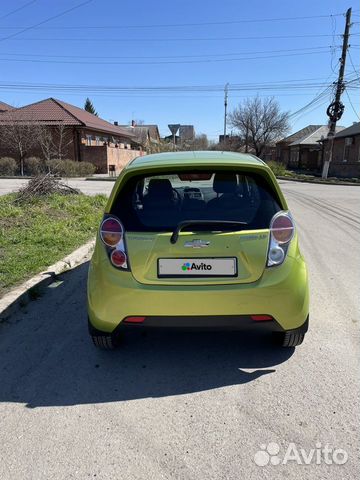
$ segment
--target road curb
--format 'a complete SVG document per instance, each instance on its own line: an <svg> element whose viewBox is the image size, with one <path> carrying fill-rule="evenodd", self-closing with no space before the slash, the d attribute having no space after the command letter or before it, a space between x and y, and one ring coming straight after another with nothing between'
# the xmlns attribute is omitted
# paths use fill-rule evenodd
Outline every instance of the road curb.
<svg viewBox="0 0 360 480"><path fill-rule="evenodd" d="M343 181L324 181L313 179L315 180L307 179L295 178L284 176L276 176L277 180L282 180L296 182L305 183L309 183L325 185L331 185L352 186L360 186L360 181L359 183Z"/></svg>
<svg viewBox="0 0 360 480"><path fill-rule="evenodd" d="M116 182L116 181L118 177L107 177L99 178L87 177L83 180L88 181L98 182L102 181L111 182Z"/></svg>
<svg viewBox="0 0 360 480"><path fill-rule="evenodd" d="M95 239L92 240L83 245L61 260L50 266L46 269L12 290L0 299L0 323L4 322L8 322L11 316L22 307L26 305L37 297L41 289L46 287L56 280L56 276L72 269L86 262L90 257L95 244Z"/></svg>

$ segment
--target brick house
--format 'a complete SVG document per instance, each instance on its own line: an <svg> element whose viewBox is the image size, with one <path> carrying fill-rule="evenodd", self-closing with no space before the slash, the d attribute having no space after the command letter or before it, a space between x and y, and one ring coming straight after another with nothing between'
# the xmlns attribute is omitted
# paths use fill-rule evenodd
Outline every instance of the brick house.
<svg viewBox="0 0 360 480"><path fill-rule="evenodd" d="M328 125L309 125L282 140L276 144L276 158L287 167L291 170L308 171L314 173L321 173L323 160L323 153L321 143L328 133ZM343 130L346 127L338 126L336 132Z"/></svg>
<svg viewBox="0 0 360 480"><path fill-rule="evenodd" d="M332 163L330 163L329 176L345 177L350 178L360 177L360 121L347 128L342 130L334 136Z"/></svg>
<svg viewBox="0 0 360 480"><path fill-rule="evenodd" d="M106 173L110 170L118 172L131 160L145 153L133 134L127 130L104 120L78 107L53 98L49 98L20 108L0 112L0 133L3 126L15 123L46 127L55 138L61 134L59 132L61 128L66 136L65 146L61 157L77 161L86 161L95 164L97 168L97 173ZM40 143L26 153L26 156L44 156ZM4 144L0 144L0 156L10 156Z"/></svg>
<svg viewBox="0 0 360 480"><path fill-rule="evenodd" d="M130 125L120 125L120 127L128 131L133 135L135 140L149 153L155 151L161 140L159 130L157 124L145 124L137 125L133 119Z"/></svg>
<svg viewBox="0 0 360 480"><path fill-rule="evenodd" d="M290 145L292 144L294 145L301 140L301 139L310 135L323 126L321 125L309 125L302 129L281 140L276 143L276 161L283 163L286 167L290 166L290 162L295 164L295 158L293 158L291 162L291 158Z"/></svg>
<svg viewBox="0 0 360 480"><path fill-rule="evenodd" d="M4 102L1 102L0 100L0 113L12 110L15 108L10 105Z"/></svg>

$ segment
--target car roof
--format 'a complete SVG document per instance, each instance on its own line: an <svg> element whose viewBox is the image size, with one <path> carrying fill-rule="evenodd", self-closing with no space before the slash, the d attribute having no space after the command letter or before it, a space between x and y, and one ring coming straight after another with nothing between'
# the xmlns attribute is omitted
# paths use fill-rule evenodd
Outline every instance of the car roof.
<svg viewBox="0 0 360 480"><path fill-rule="evenodd" d="M181 152L170 152L147 155L138 157L132 161L126 166L126 170L138 169L152 167L161 167L186 166L188 163L190 167L198 166L206 166L206 165L219 167L224 166L255 166L268 168L265 162L251 154L240 153L220 151L185 151Z"/></svg>

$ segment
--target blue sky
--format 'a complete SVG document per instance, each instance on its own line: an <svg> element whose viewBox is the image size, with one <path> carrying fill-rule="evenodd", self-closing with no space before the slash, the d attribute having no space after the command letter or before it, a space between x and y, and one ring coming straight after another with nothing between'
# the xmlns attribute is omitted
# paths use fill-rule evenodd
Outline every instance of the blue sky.
<svg viewBox="0 0 360 480"><path fill-rule="evenodd" d="M167 123L195 124L196 133L205 133L213 140L223 131L223 85L229 82L229 108L230 112L243 98L259 95L276 97L284 110L296 112L324 90L336 77L341 40L345 17L333 15L345 12L348 7L353 7L353 21L350 53L353 65L348 61L346 70L349 80L360 76L353 71L359 69L359 3L353 0L251 1L154 1L93 0L57 18L22 33L18 32L80 4L86 0L2 0L0 16L0 100L19 106L52 96L82 107L86 96L91 98L101 117L107 120L127 123L134 118L158 124L162 134L168 134ZM330 96L330 89L308 110L293 117L291 129L296 130L308 124L324 124L327 120L325 112ZM90 88L76 89L76 85L130 87L210 86L207 91L138 91L94 91ZM346 109L340 124L347 126L358 119L350 104L350 100L359 116L359 89L354 88L342 96ZM22 87L9 85L21 82L52 85L28 91ZM72 85L64 90L54 89L53 84ZM309 16L313 18L288 19ZM263 90L265 82L270 89Z"/></svg>

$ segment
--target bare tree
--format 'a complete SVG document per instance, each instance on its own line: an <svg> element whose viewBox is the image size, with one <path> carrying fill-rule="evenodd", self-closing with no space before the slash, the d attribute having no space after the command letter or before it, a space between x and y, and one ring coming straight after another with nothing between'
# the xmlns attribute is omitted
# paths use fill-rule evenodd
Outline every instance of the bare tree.
<svg viewBox="0 0 360 480"><path fill-rule="evenodd" d="M209 148L209 142L206 134L198 134L200 135L196 135L194 139L190 140L184 140L178 143L176 147L177 150L184 151L191 151L208 150Z"/></svg>
<svg viewBox="0 0 360 480"><path fill-rule="evenodd" d="M20 170L20 175L24 176L24 159L36 143L37 139L37 125L35 121L29 121L29 119L22 119L17 110L14 110L15 114L11 111L7 112L1 116L0 123L0 149L14 155L19 162Z"/></svg>
<svg viewBox="0 0 360 480"><path fill-rule="evenodd" d="M209 149L211 150L224 151L241 152L248 151L247 147L246 147L244 138L241 137L243 136L235 135L236 136L231 135L226 139L225 143L224 141L218 142L214 142L209 145Z"/></svg>
<svg viewBox="0 0 360 480"><path fill-rule="evenodd" d="M53 150L55 158L62 159L66 156L68 147L70 145L73 143L73 136L71 130L62 123L53 129L53 145L54 149Z"/></svg>
<svg viewBox="0 0 360 480"><path fill-rule="evenodd" d="M238 133L243 140L246 152L250 148L254 150L256 155L261 157L265 149L284 136L290 130L289 119L289 112L281 112L279 103L273 97L262 99L259 96L245 100L229 114L229 123L240 132Z"/></svg>
<svg viewBox="0 0 360 480"><path fill-rule="evenodd" d="M62 159L66 156L67 148L73 141L72 134L68 127L62 123L51 127L39 125L37 131L37 136L38 142L43 154L45 160L49 160L53 158Z"/></svg>
<svg viewBox="0 0 360 480"><path fill-rule="evenodd" d="M53 138L51 130L45 125L38 125L37 132L37 139L43 155L45 161L49 160L52 158L53 154Z"/></svg>
<svg viewBox="0 0 360 480"><path fill-rule="evenodd" d="M209 146L209 142L206 134L199 134L198 136L197 134L192 144L192 150L208 150Z"/></svg>
<svg viewBox="0 0 360 480"><path fill-rule="evenodd" d="M173 145L171 142L165 140L161 140L157 142L150 142L149 146L147 148L147 153L152 154L152 153L156 153L169 152L174 150Z"/></svg>

